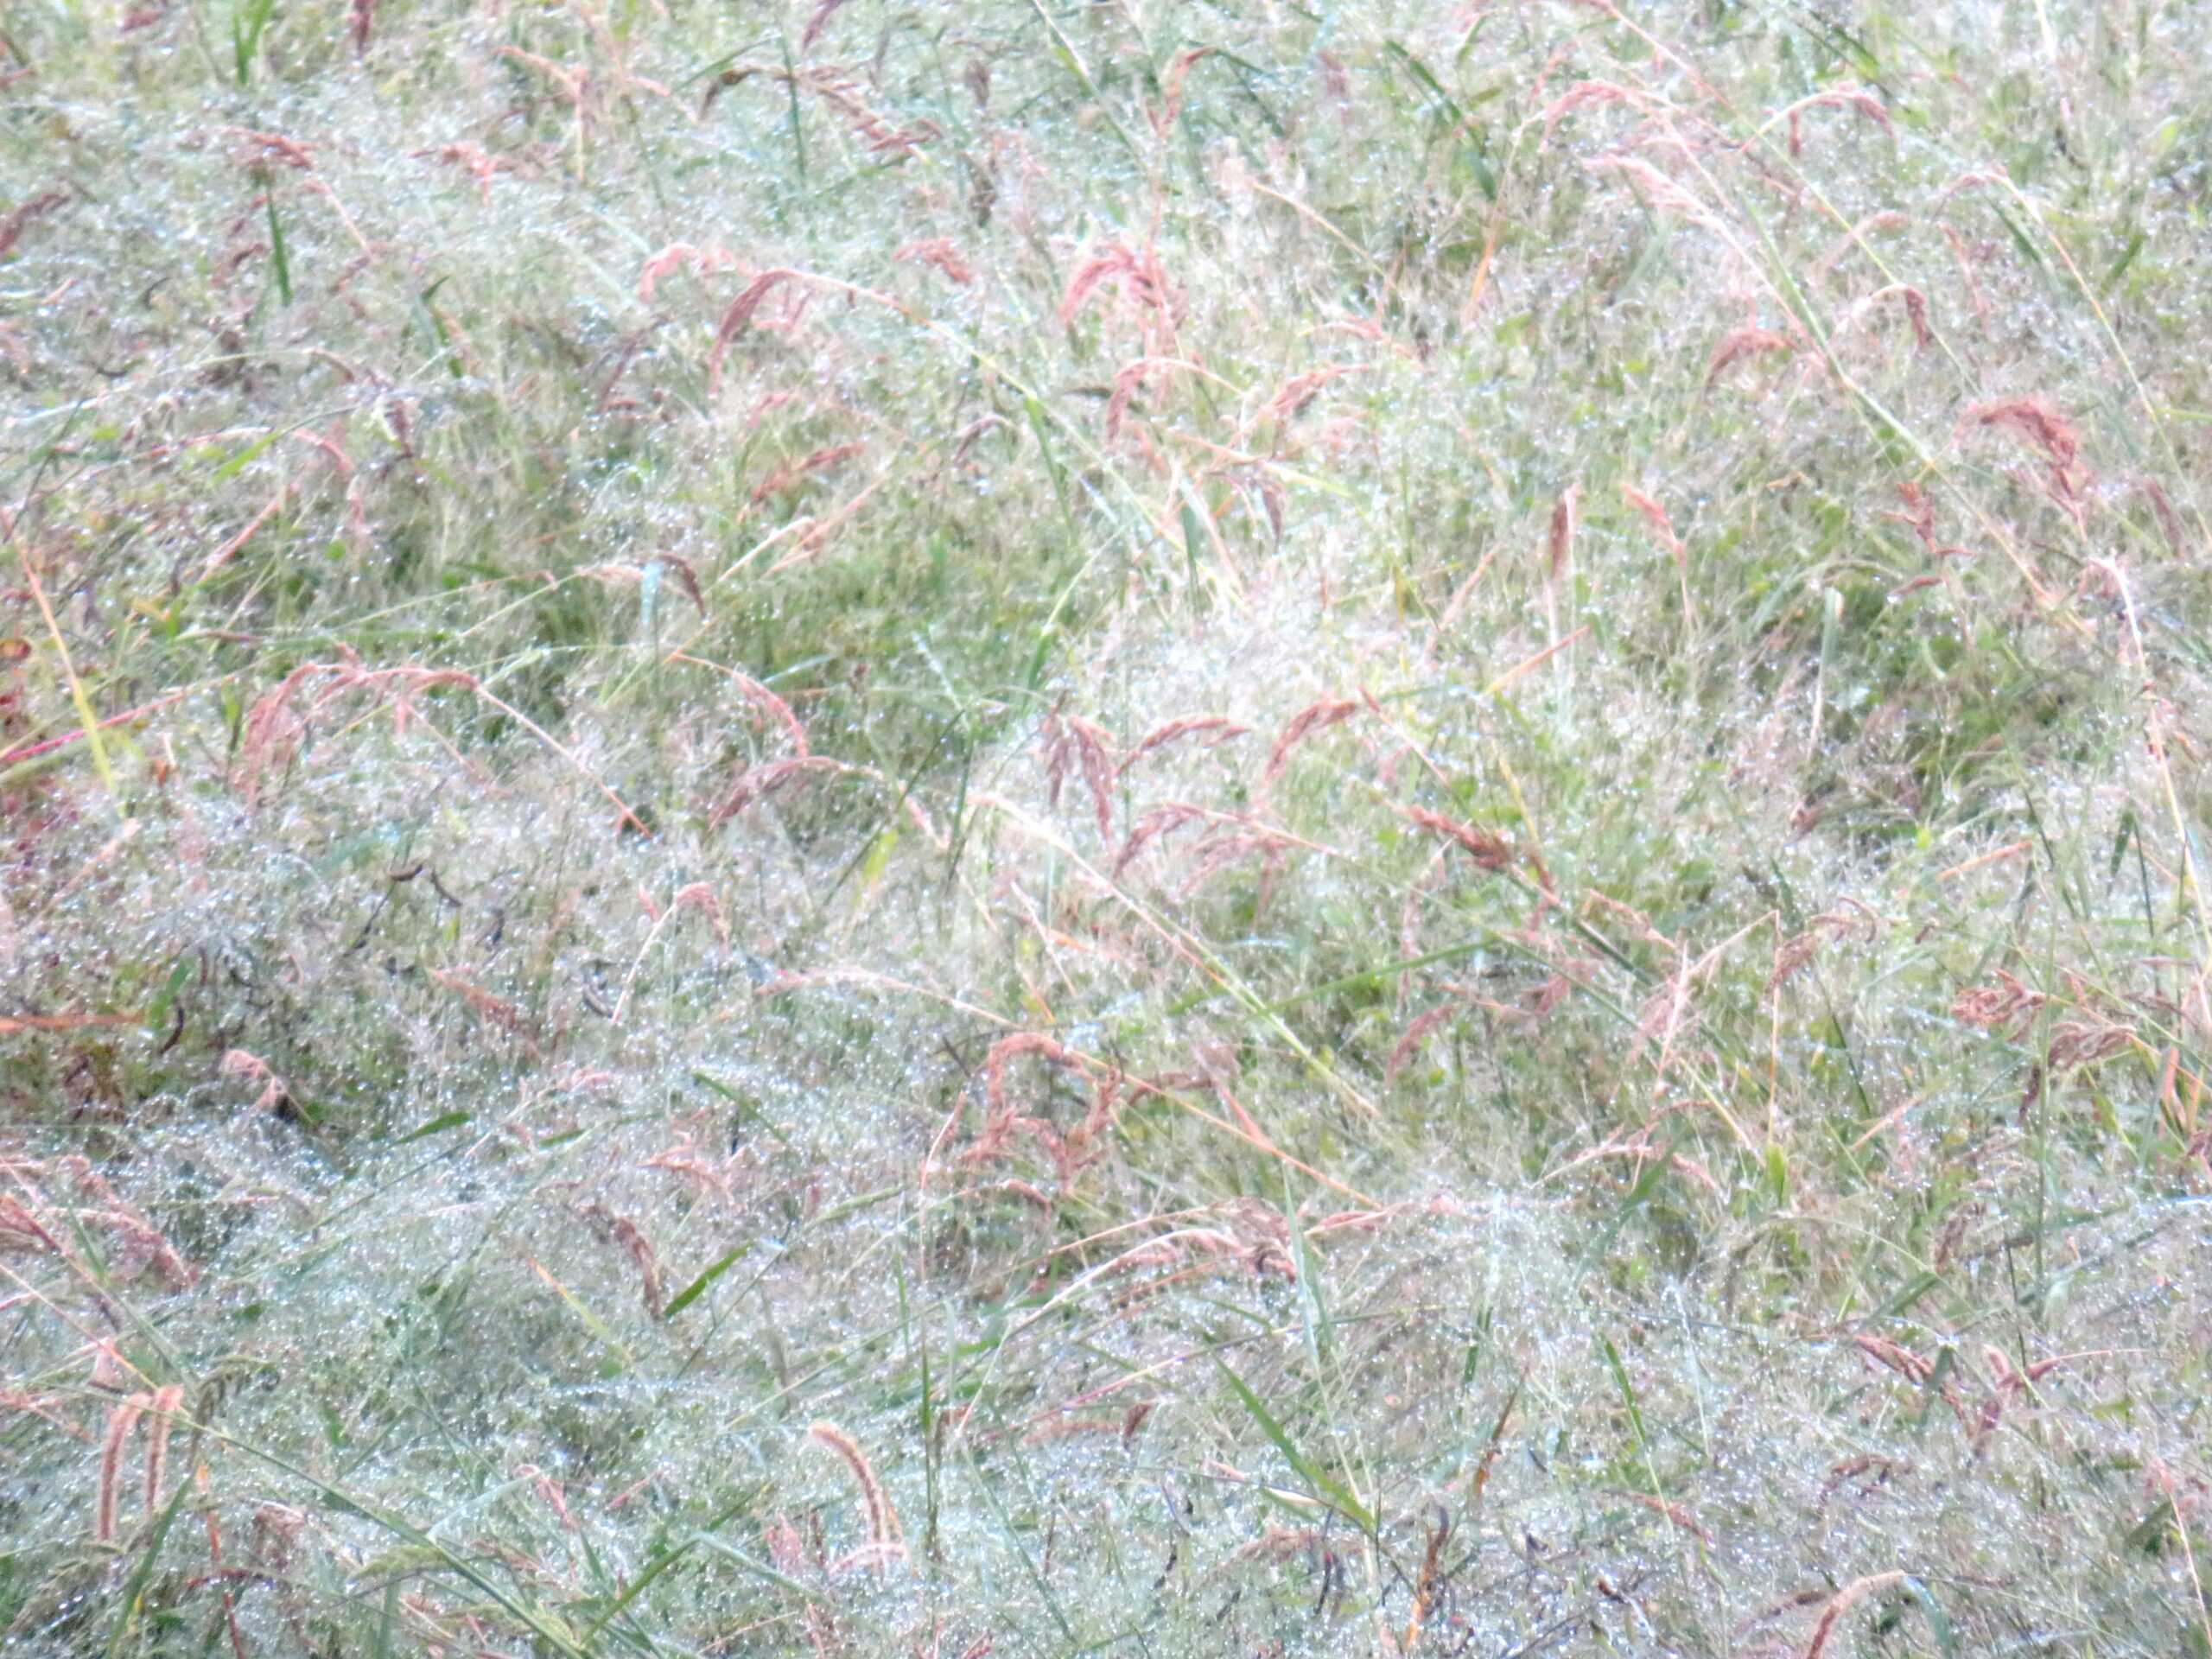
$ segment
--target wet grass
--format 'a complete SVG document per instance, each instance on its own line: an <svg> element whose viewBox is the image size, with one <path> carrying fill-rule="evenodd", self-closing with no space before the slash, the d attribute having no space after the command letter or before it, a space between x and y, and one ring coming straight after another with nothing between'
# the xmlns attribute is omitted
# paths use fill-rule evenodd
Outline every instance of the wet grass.
<svg viewBox="0 0 2212 1659"><path fill-rule="evenodd" d="M2183 0L1918 5L798 5L181 3L11 10L0 41L0 1629L23 1654L1956 1653L2206 1654L2209 922L2202 899L2207 698L2204 12Z"/></svg>

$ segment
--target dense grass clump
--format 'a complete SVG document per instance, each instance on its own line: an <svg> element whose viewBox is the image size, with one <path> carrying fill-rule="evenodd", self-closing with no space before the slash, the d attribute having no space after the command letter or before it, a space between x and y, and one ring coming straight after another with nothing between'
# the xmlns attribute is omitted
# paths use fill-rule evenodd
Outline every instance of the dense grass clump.
<svg viewBox="0 0 2212 1659"><path fill-rule="evenodd" d="M2212 10L2190 0L1503 0L1472 4L877 0L46 0L0 31L0 1647L15 1654L484 1655L2212 1654L2212 1057L2206 225Z"/></svg>

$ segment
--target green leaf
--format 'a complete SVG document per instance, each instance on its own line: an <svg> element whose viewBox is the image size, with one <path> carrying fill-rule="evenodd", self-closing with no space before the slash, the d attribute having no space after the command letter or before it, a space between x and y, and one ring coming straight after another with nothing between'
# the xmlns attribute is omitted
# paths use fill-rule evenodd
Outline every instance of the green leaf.
<svg viewBox="0 0 2212 1659"><path fill-rule="evenodd" d="M471 1121L471 1114L457 1109L439 1115L400 1136L392 1143L396 1147L467 1124Z"/></svg>
<svg viewBox="0 0 2212 1659"><path fill-rule="evenodd" d="M181 957L173 964L162 988L149 1002L145 1014L145 1027L149 1034L160 1037L168 1020L176 995L182 987L192 966L189 959Z"/></svg>
<svg viewBox="0 0 2212 1659"><path fill-rule="evenodd" d="M1258 1396L1225 1362L1215 1361L1230 1387L1264 1433L1302 1479L1362 1530L1373 1535L1377 1525L1370 1511L1343 1483L1324 1471L1298 1448Z"/></svg>
<svg viewBox="0 0 2212 1659"><path fill-rule="evenodd" d="M1913 1427L1913 1433L1916 1439L1923 1434L1936 1405L1943 1399L1945 1384L1956 1366L1956 1350L1949 1344L1945 1342L1939 1350L1931 1371L1923 1386L1924 1404Z"/></svg>
<svg viewBox="0 0 2212 1659"><path fill-rule="evenodd" d="M1617 1349L1611 1338L1600 1337L1603 1351L1635 1431L1639 1450L1649 1453L1649 1439L1634 1391Z"/></svg>
<svg viewBox="0 0 2212 1659"><path fill-rule="evenodd" d="M1291 1200L1286 1171L1284 1217L1292 1255L1301 1329L1308 1362L1318 1379L1333 1359L1332 1328L1309 1242Z"/></svg>
<svg viewBox="0 0 2212 1659"><path fill-rule="evenodd" d="M1113 133L1132 156L1141 156L1138 146L1108 104L1102 91L1075 47L1046 9L1040 0L1031 0L1031 6L1052 38L1054 53L1080 83L1105 120Z"/></svg>
<svg viewBox="0 0 2212 1659"><path fill-rule="evenodd" d="M2122 251L2108 267L2100 283L2100 292L2108 292L2132 265L2145 244L2146 232L2139 226L2134 232Z"/></svg>
<svg viewBox="0 0 2212 1659"><path fill-rule="evenodd" d="M279 434L273 429L262 437L236 452L219 465L210 475L210 482L224 481L233 476L275 442Z"/></svg>
<svg viewBox="0 0 2212 1659"><path fill-rule="evenodd" d="M654 1580L685 1558L699 1540L696 1539L672 1548L655 1552L646 1564L609 1603L596 1620L583 1632L583 1640L588 1648L611 1622L621 1614Z"/></svg>
<svg viewBox="0 0 2212 1659"><path fill-rule="evenodd" d="M787 38L781 42L787 98L787 124L794 154L796 171L800 181L804 182L808 176L808 155L804 137L802 114L798 96L799 80L795 70Z"/></svg>
<svg viewBox="0 0 2212 1659"><path fill-rule="evenodd" d="M667 1303L664 1310L663 1319L671 1319L699 1298L718 1277L750 1250L751 1240L734 1247L706 1268Z"/></svg>
<svg viewBox="0 0 2212 1659"><path fill-rule="evenodd" d="M603 1346L610 1351L611 1357L602 1373L607 1376L618 1375L635 1363L635 1357L613 1330L572 1292L534 1259L525 1256L524 1261L572 1311L587 1331Z"/></svg>
<svg viewBox="0 0 2212 1659"><path fill-rule="evenodd" d="M810 1604L823 1605L823 1597L805 1585L710 1535L702 1532L694 1535L691 1542L724 1557L765 1580Z"/></svg>
<svg viewBox="0 0 2212 1659"><path fill-rule="evenodd" d="M896 825L887 825L872 841L861 872L864 887L872 888L880 880L887 869L891 855L898 842L899 834Z"/></svg>
<svg viewBox="0 0 2212 1659"><path fill-rule="evenodd" d="M654 559L645 564L640 584L639 606L639 632L648 643L657 645L658 637L656 628L658 601L662 583L664 567L661 560Z"/></svg>
<svg viewBox="0 0 2212 1659"><path fill-rule="evenodd" d="M1385 41L1384 52L1405 69L1408 73L1437 105L1440 118L1455 124L1464 118L1460 106L1425 64L1395 39Z"/></svg>
<svg viewBox="0 0 2212 1659"><path fill-rule="evenodd" d="M1187 501L1180 505L1179 517L1183 538L1189 577L1194 590L1198 582L1197 569L1199 550L1210 543L1200 516Z"/></svg>
<svg viewBox="0 0 2212 1659"><path fill-rule="evenodd" d="M1986 204L2000 221L2026 258L2037 269L2056 280L2047 257L2011 212L2001 203L1992 200Z"/></svg>
<svg viewBox="0 0 2212 1659"><path fill-rule="evenodd" d="M792 1149L792 1143L779 1128L765 1116L748 1097L705 1071L695 1070L690 1074L692 1080L734 1106L740 1119L757 1125L787 1149Z"/></svg>
<svg viewBox="0 0 2212 1659"><path fill-rule="evenodd" d="M1929 1271L1920 1275L1907 1284L1867 1318L1866 1323L1872 1325L1903 1314L1929 1292L1941 1286L1942 1281L1940 1275Z"/></svg>
<svg viewBox="0 0 2212 1659"><path fill-rule="evenodd" d="M122 1598L122 1611L107 1650L111 1658L121 1652L140 1615L144 1593L166 1536L190 1488L190 1482L180 1480L149 1538L143 1555L135 1567Z"/></svg>
<svg viewBox="0 0 2212 1659"><path fill-rule="evenodd" d="M1045 410L1034 395L1024 392L1022 401L1025 416L1037 441L1063 518L1072 532L1077 528L1064 473L1052 448L1047 428Z"/></svg>
<svg viewBox="0 0 2212 1659"><path fill-rule="evenodd" d="M400 1580L395 1576L385 1584L379 1621L372 1650L373 1659L391 1659L392 1649L392 1635L397 1621Z"/></svg>
<svg viewBox="0 0 2212 1659"><path fill-rule="evenodd" d="M284 233L276 210L274 189L264 194L264 203L271 245L271 260L282 302L287 305L291 304L293 295Z"/></svg>
<svg viewBox="0 0 2212 1659"><path fill-rule="evenodd" d="M900 1193L904 1189L895 1185L880 1188L867 1193L853 1196L826 1207L812 1218L810 1225L817 1228L871 1207Z"/></svg>
<svg viewBox="0 0 2212 1659"><path fill-rule="evenodd" d="M1925 1583L1917 1577L1907 1577L1899 1588L1919 1607L1929 1624L1943 1659L1955 1659L1958 1650L1955 1633L1942 1606Z"/></svg>
<svg viewBox="0 0 2212 1659"><path fill-rule="evenodd" d="M1493 1311L1486 1306L1477 1314L1473 1325L1473 1337L1467 1344L1459 1382L1462 1389L1470 1386L1474 1380L1488 1344L1493 1324Z"/></svg>
<svg viewBox="0 0 2212 1659"><path fill-rule="evenodd" d="M235 71L240 86L250 84L252 63L274 8L274 0L243 0L232 11L232 35Z"/></svg>
<svg viewBox="0 0 2212 1659"><path fill-rule="evenodd" d="M1683 1136L1678 1129L1658 1154L1647 1163L1602 1236L1598 1248L1600 1254L1608 1249L1632 1217L1642 1208L1669 1170L1675 1149Z"/></svg>

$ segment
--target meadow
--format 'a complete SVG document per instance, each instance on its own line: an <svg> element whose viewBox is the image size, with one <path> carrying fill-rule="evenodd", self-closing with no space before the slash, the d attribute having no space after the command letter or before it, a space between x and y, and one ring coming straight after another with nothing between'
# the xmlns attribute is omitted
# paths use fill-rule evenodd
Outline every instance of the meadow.
<svg viewBox="0 0 2212 1659"><path fill-rule="evenodd" d="M584 1656L2162 1656L2212 1659L2212 913L2209 910L2212 6L2181 0L22 0L0 27L0 1653L581 1658Z"/></svg>

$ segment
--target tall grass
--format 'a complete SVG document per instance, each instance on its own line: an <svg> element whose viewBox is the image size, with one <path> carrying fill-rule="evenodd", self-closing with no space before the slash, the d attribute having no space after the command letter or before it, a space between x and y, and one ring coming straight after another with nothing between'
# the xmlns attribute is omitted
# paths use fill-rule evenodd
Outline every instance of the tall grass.
<svg viewBox="0 0 2212 1659"><path fill-rule="evenodd" d="M2204 226L2212 14L2184 0L1338 5L230 0L53 4L7 15L0 129L0 1630L19 1653L578 1654L2208 1652L2208 1001Z"/></svg>

